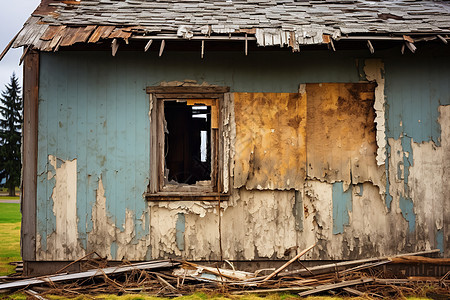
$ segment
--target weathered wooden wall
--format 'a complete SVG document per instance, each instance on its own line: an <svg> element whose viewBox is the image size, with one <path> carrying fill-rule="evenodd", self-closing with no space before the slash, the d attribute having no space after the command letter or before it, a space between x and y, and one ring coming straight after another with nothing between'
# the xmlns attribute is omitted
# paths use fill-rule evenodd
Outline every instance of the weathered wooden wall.
<svg viewBox="0 0 450 300"><path fill-rule="evenodd" d="M154 54L120 52L115 58L104 52L61 52L41 55L38 144L37 223L37 260L71 260L93 250L114 260L135 260L179 256L189 259L219 259L221 244L224 258L249 260L263 258L279 259L287 257L293 247L304 247L317 241L319 245L307 257L311 259L344 259L436 248L449 257L450 213L449 209L450 171L450 61L447 54L404 56L380 52L378 59L368 58L366 52L311 53L265 52L252 53L247 57L240 53L208 53L203 61L194 53L165 53L161 59ZM221 202L220 213L223 234L219 236L219 209L217 202L181 201L147 202L144 197L148 185L150 168L150 142L149 100L144 88L166 82L188 80L230 87L233 95L225 118L233 124L223 139L230 147L232 180L237 178L229 200ZM316 134L321 121L311 128L310 137L330 148L334 156L346 159L329 164L334 176L323 176L324 151L307 154L308 131L308 108L315 109L315 101L301 98L283 98L282 105L271 105L251 93L312 93L319 85L300 85L307 83L356 83L367 80L376 81L377 85L367 105L347 107L342 115L339 109L328 115L330 125L333 118L344 119L355 113L349 120L370 126L354 132L348 129L337 141L345 144L347 135L357 148L339 147L341 155L335 150L337 134L342 134L339 128L330 128L327 139ZM269 171L262 169L249 177L249 170L238 166L248 154L245 149L262 145L259 159L291 159L289 165L280 165ZM280 141L286 142L289 134L296 135L291 151L264 154L264 148L276 145L277 139L264 139L273 129L279 131ZM298 127L288 125L294 111L306 115L307 121ZM253 126L261 129L248 145L238 143L242 133L247 136ZM298 167L312 155L316 155L317 169ZM277 118L269 113L279 114L278 128L270 128L269 124ZM354 150L362 158L355 173ZM250 118L253 125L246 128L244 118ZM239 175L236 170L246 171L247 177ZM253 109L259 109L258 115L251 115ZM298 137L305 133L307 142ZM264 168L264 160L257 167Z"/></svg>

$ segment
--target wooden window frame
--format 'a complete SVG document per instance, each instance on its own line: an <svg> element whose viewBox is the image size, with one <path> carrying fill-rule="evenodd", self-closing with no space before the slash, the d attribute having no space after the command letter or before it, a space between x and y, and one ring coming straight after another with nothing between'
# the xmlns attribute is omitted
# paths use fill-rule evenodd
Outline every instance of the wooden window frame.
<svg viewBox="0 0 450 300"><path fill-rule="evenodd" d="M220 113L224 104L224 94L229 92L229 87L210 86L208 87L183 87L157 86L155 87L147 87L146 91L149 95L151 104L150 111L150 182L146 196L147 200L155 201L178 200L195 200L208 201L225 200L228 195L223 193L223 143L220 137L223 131L222 124L222 117ZM167 184L165 177L164 179L165 169L164 146L165 141L164 134L164 102L169 101L178 100L176 99L196 100L200 103L210 102L213 117L211 121L211 147L212 152L211 161L211 185L186 185L182 184L178 185Z"/></svg>

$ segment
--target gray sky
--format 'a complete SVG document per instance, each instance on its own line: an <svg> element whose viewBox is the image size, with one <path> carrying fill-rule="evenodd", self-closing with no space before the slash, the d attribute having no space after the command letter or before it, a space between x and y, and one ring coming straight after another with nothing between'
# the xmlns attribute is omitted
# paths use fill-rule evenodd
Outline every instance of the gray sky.
<svg viewBox="0 0 450 300"><path fill-rule="evenodd" d="M6 46L15 35L20 30L27 19L39 4L41 0L0 0L0 54ZM22 66L19 66L19 60L22 54L22 48L18 48L16 49L10 49L10 50L0 63L0 91L4 91L5 87L14 71L19 78L20 86L22 86Z"/></svg>

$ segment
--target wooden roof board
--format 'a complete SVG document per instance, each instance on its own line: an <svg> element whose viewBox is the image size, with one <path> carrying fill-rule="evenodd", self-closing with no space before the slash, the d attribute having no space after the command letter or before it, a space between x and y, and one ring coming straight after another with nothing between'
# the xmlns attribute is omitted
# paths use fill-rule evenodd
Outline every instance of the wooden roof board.
<svg viewBox="0 0 450 300"><path fill-rule="evenodd" d="M321 34L328 34L335 38L342 35L393 34L411 33L446 34L450 33L450 2L442 0L422 0L375 1L355 0L350 2L305 0L300 2L293 0L275 1L271 0L259 1L236 0L230 1L197 0L181 1L166 0L156 1L137 0L129 1L101 0L79 1L44 0L32 15L32 22L27 21L12 47L28 45L32 40L47 50L49 45L40 41L60 40L63 46L83 41L93 43L105 38L113 39L118 38L128 40L139 25L139 31L155 34L165 31L175 33L183 26L195 35L201 35L204 26L210 26L211 34L227 34L259 29L265 33L260 35L264 39L257 39L258 44L263 46L280 45L283 41L283 34L271 36L271 30L287 31L290 36L295 31L295 46L306 44L319 44L323 42ZM68 29L62 37L53 32L53 26L79 27L98 26L89 39L89 29L85 31ZM43 33L35 26L52 26L52 29ZM41 34L38 39L29 36Z"/></svg>
<svg viewBox="0 0 450 300"><path fill-rule="evenodd" d="M99 41L100 39L104 39L108 37L110 37L109 36L115 28L115 26L98 26L94 32L92 34L88 42L91 43L95 43Z"/></svg>

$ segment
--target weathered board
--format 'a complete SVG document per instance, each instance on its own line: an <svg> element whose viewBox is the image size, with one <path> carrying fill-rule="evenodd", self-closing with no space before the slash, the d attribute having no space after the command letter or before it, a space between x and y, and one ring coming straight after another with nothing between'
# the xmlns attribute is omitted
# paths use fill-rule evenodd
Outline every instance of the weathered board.
<svg viewBox="0 0 450 300"><path fill-rule="evenodd" d="M306 84L307 104L307 125L306 129L307 143L307 161L308 165L307 172L308 178L324 180L330 183L341 181L354 184L372 180L372 174L378 170L375 159L377 150L376 137L374 103L374 90L377 84L371 83L319 83L319 84Z"/></svg>
<svg viewBox="0 0 450 300"><path fill-rule="evenodd" d="M238 188L244 186L248 189L278 189L283 190L295 188L300 189L303 185L305 177L306 153L305 135L306 131L306 98L304 94L294 93L235 93L236 145L235 167L234 174L234 186Z"/></svg>

